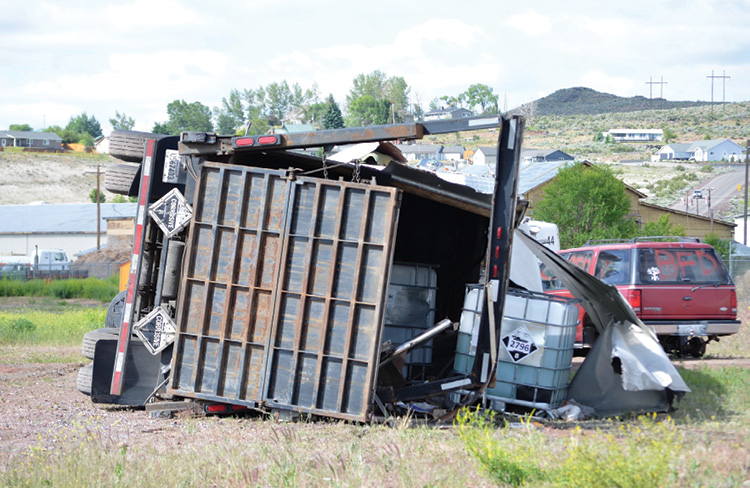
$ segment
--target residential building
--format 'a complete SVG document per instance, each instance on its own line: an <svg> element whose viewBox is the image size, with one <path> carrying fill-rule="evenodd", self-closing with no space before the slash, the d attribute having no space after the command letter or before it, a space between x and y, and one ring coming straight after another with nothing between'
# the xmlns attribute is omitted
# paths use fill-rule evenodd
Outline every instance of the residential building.
<svg viewBox="0 0 750 488"><path fill-rule="evenodd" d="M545 149L523 148L521 152L521 160L525 162L543 162L564 161L573 162L576 158L560 150L550 149Z"/></svg>
<svg viewBox="0 0 750 488"><path fill-rule="evenodd" d="M642 142L663 141L663 129L611 129L602 135L606 136L612 136L615 142Z"/></svg>
<svg viewBox="0 0 750 488"><path fill-rule="evenodd" d="M443 159L443 145L425 144L396 144L397 147L408 161L420 161L424 159L439 161Z"/></svg>
<svg viewBox="0 0 750 488"><path fill-rule="evenodd" d="M445 146L442 151L443 160L452 161L456 161L464 159L464 155L465 149L463 146Z"/></svg>
<svg viewBox="0 0 750 488"><path fill-rule="evenodd" d="M494 145L490 147L478 147L474 153L472 160L473 165L481 165L483 164L494 167L497 161L497 149Z"/></svg>
<svg viewBox="0 0 750 488"><path fill-rule="evenodd" d="M51 151L58 151L62 150L62 138L55 133L49 132L19 131L0 131L0 147L15 147L32 148Z"/></svg>
<svg viewBox="0 0 750 488"><path fill-rule="evenodd" d="M467 109L462 108L458 107L448 107L450 108L436 110L428 112L424 114L424 120L428 121L450 119L456 119L470 117L473 115L472 112Z"/></svg>
<svg viewBox="0 0 750 488"><path fill-rule="evenodd" d="M663 146L657 154L652 159L656 161L663 160L691 160L707 162L728 161L726 162L739 161L744 158L744 148L738 144L728 139L715 139L711 140L706 140L689 143L676 143Z"/></svg>
<svg viewBox="0 0 750 488"><path fill-rule="evenodd" d="M0 205L0 213L3 217L0 221L0 254L29 254L36 247L62 249L71 257L82 252L97 247L97 205L93 203L76 204ZM137 203L101 203L100 208L100 246L106 246L108 233L108 222L120 219L134 219ZM122 234L132 233L132 224L124 223L120 220L113 224L112 231L118 241L128 236Z"/></svg>

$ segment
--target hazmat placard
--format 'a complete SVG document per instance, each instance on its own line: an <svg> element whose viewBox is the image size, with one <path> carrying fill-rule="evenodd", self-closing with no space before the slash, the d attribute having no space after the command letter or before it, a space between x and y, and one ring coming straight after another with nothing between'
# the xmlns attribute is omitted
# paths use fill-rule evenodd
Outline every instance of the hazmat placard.
<svg viewBox="0 0 750 488"><path fill-rule="evenodd" d="M514 330L510 333L502 338L502 342L511 358L515 362L520 361L533 354L539 349L536 344L531 334L525 325L522 326Z"/></svg>
<svg viewBox="0 0 750 488"><path fill-rule="evenodd" d="M192 214L192 210L187 201L176 187L150 206L149 214L169 238L173 237L189 224Z"/></svg>
<svg viewBox="0 0 750 488"><path fill-rule="evenodd" d="M176 326L165 309L158 307L133 326L135 332L152 354L156 355L169 345L174 342L176 334Z"/></svg>

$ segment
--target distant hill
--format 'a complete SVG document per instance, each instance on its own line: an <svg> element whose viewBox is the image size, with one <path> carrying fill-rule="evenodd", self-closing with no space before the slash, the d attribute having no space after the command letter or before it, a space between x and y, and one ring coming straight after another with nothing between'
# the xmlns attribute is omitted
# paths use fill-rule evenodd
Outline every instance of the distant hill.
<svg viewBox="0 0 750 488"><path fill-rule="evenodd" d="M534 115L596 115L601 114L631 112L652 109L667 109L691 107L707 105L709 102L670 101L660 98L649 99L643 96L623 97L601 92L585 87L572 87L558 90L547 96L532 102L535 106ZM512 113L524 113L524 106L514 109Z"/></svg>

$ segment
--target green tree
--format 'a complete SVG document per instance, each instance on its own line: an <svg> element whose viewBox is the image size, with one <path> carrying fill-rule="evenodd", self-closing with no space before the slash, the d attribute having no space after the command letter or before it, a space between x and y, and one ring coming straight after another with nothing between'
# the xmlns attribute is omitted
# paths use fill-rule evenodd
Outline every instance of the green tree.
<svg viewBox="0 0 750 488"><path fill-rule="evenodd" d="M717 253L727 265L729 263L731 239L721 239L717 234L713 233L709 233L703 238L704 242L710 245L715 249Z"/></svg>
<svg viewBox="0 0 750 488"><path fill-rule="evenodd" d="M102 137L102 132L100 124L93 115L89 117L86 112L82 112L80 115L71 117L65 129L68 131L79 134L79 141L83 136L83 134L89 134L94 138Z"/></svg>
<svg viewBox="0 0 750 488"><path fill-rule="evenodd" d="M663 127L663 136L664 142L668 144L669 143L677 138L677 134L670 129L665 127L664 129Z"/></svg>
<svg viewBox="0 0 750 488"><path fill-rule="evenodd" d="M626 194L624 185L614 175L608 166L590 166L577 163L563 168L558 172L557 178L548 184L544 191L544 198L535 204L533 214L536 219L557 223L559 229L561 246L567 248L580 246L590 239L617 238L629 238L637 235L637 224L626 216L630 213L630 202Z"/></svg>
<svg viewBox="0 0 750 488"><path fill-rule="evenodd" d="M326 109L322 124L324 129L336 129L344 127L344 120L341 111L332 94L329 94L326 100Z"/></svg>
<svg viewBox="0 0 750 488"><path fill-rule="evenodd" d="M96 203L97 201L97 188L93 188L89 194L89 198L91 199L92 203ZM106 200L104 193L100 191L99 194L99 203L104 203Z"/></svg>
<svg viewBox="0 0 750 488"><path fill-rule="evenodd" d="M363 95L352 102L349 107L349 113L347 119L347 125L351 127L388 124L391 112L391 103L387 100L379 100L370 95Z"/></svg>
<svg viewBox="0 0 750 488"><path fill-rule="evenodd" d="M644 225L641 235L645 237L654 236L685 236L685 230L683 226L679 224L672 224L669 220L669 214L664 214L655 222L649 222Z"/></svg>
<svg viewBox="0 0 750 488"><path fill-rule="evenodd" d="M184 131L209 132L213 132L213 127L211 119L211 110L206 106L198 102L188 103L183 100L175 100L167 105L167 111L170 120L164 123L155 123L153 132L177 135Z"/></svg>
<svg viewBox="0 0 750 488"><path fill-rule="evenodd" d="M402 122L404 117L408 112L408 102L410 89L403 77L389 77L382 71L376 70L369 74L361 74L354 78L352 88L346 99L350 125L362 125L361 121L375 117L380 121L375 124L384 124L390 122L394 117L396 122ZM386 117L380 117L381 110L387 106ZM373 104L372 99L379 103Z"/></svg>
<svg viewBox="0 0 750 488"><path fill-rule="evenodd" d="M214 115L216 119L217 131L221 134L235 134L239 128L246 124L246 112L243 103L242 95L240 91L236 89L232 89L228 97L222 97L222 108L214 107Z"/></svg>
<svg viewBox="0 0 750 488"><path fill-rule="evenodd" d="M108 119L110 124L113 128L113 130L132 130L135 124L135 120L131 117L129 117L124 113L120 114L117 110L115 116L116 117Z"/></svg>
<svg viewBox="0 0 750 488"><path fill-rule="evenodd" d="M487 85L481 84L472 85L463 93L458 97L466 101L468 109L477 112L476 107L479 107L481 114L494 114L498 113L498 95L493 93L493 89Z"/></svg>
<svg viewBox="0 0 750 488"><path fill-rule="evenodd" d="M28 124L10 124L9 129L7 130L14 131L26 131L28 132L33 131L33 128Z"/></svg>

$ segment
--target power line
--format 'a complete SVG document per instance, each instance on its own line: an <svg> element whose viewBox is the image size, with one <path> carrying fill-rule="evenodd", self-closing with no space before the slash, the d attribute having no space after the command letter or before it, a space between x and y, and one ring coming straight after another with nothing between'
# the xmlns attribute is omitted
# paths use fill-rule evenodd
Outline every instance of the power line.
<svg viewBox="0 0 750 488"><path fill-rule="evenodd" d="M713 110L714 98L714 79L722 79L723 87L723 94L722 103L724 107L725 101L725 88L726 80L732 77L725 74L725 70L723 70L723 75L719 76L720 75L714 75L714 71L713 69L711 75L706 77L711 79L711 111Z"/></svg>
<svg viewBox="0 0 750 488"><path fill-rule="evenodd" d="M664 82L663 80L663 76L659 78L662 81L656 82L652 81L652 77L650 77L649 81L645 83L649 85L650 92L649 97L650 102L649 106L650 110L652 107L652 93L653 85L657 84L660 85L660 106L662 105L663 101L663 85L667 84L669 82Z"/></svg>

